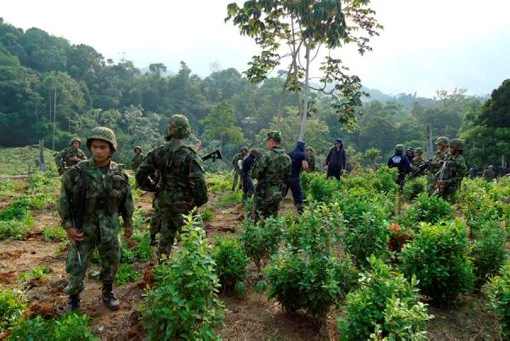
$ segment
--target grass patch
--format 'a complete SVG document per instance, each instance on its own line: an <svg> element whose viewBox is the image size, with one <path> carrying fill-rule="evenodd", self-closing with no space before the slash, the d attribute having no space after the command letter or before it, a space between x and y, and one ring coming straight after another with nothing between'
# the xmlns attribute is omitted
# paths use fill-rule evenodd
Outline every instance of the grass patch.
<svg viewBox="0 0 510 341"><path fill-rule="evenodd" d="M128 283L137 281L140 277L140 273L136 271L133 265L134 264L120 264L118 271L116 275L115 283L118 285L123 285Z"/></svg>
<svg viewBox="0 0 510 341"><path fill-rule="evenodd" d="M67 237L66 231L60 226L50 226L52 227L47 227L43 230L42 234L45 241L62 241L66 239Z"/></svg>
<svg viewBox="0 0 510 341"><path fill-rule="evenodd" d="M218 206L223 208L231 206L233 206L242 202L242 193L240 192L227 192L229 193L225 193L221 196L220 197L218 201Z"/></svg>
<svg viewBox="0 0 510 341"><path fill-rule="evenodd" d="M32 269L32 270L21 273L18 277L18 280L24 283L26 283L35 280L40 280L46 278L49 273L50 273L50 269L46 266L37 266Z"/></svg>
<svg viewBox="0 0 510 341"><path fill-rule="evenodd" d="M36 161L39 155L39 151L38 147L25 146L27 147L7 148L0 148L0 175L16 175L27 174L28 170L33 171L36 169ZM44 149L44 155L45 161L50 170L55 171L56 167L54 163L54 152L49 149Z"/></svg>

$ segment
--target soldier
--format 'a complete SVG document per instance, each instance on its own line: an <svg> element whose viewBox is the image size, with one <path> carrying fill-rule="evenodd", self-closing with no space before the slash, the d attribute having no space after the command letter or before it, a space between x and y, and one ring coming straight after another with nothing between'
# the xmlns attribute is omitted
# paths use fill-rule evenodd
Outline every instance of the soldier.
<svg viewBox="0 0 510 341"><path fill-rule="evenodd" d="M241 176L241 172L242 162L248 154L248 149L245 147L243 147L238 154L235 155L232 161L234 176L233 180L232 191L235 191L242 186L242 181L240 181Z"/></svg>
<svg viewBox="0 0 510 341"><path fill-rule="evenodd" d="M433 158L430 162L428 180L429 193L432 194L435 190L435 185L437 178L438 173L442 166L444 160L448 157L449 141L448 137L442 136L437 138L435 142L437 149L435 154Z"/></svg>
<svg viewBox="0 0 510 341"><path fill-rule="evenodd" d="M305 150L305 158L308 164L308 169L307 167L306 171L311 172L315 171L315 161L316 163L315 157L315 153L314 149L310 146L307 146Z"/></svg>
<svg viewBox="0 0 510 341"><path fill-rule="evenodd" d="M103 283L102 298L105 305L112 310L118 310L119 302L113 292L113 285L120 259L120 249L118 233L119 227L119 215L122 216L126 240L132 236L132 216L134 208L128 177L118 164L110 160L112 155L117 149L117 143L115 135L111 129L104 127L93 128L91 135L87 140L87 146L92 155L92 159L83 161L69 169L63 176L58 210L64 227L72 244L67 257L66 270L70 277L65 291L70 297L69 303L70 309L78 309L80 304L79 294L83 289L83 283L89 260L95 248L99 251L102 266L101 277Z"/></svg>
<svg viewBox="0 0 510 341"><path fill-rule="evenodd" d="M345 151L343 147L342 139L336 139L334 147L330 149L325 163L327 167L327 178L334 177L339 180L343 172L346 168L346 162L347 160Z"/></svg>
<svg viewBox="0 0 510 341"><path fill-rule="evenodd" d="M243 202L247 202L248 198L252 196L254 192L254 187L253 182L251 176L251 171L256 159L260 156L260 152L256 149L252 149L249 153L247 157L243 160L241 170L241 176L243 192Z"/></svg>
<svg viewBox="0 0 510 341"><path fill-rule="evenodd" d="M55 158L55 162L57 166L58 172L61 176L65 170L77 164L81 161L87 159L85 153L80 149L81 145L81 140L75 136L70 142L68 147L67 147L60 152L56 154Z"/></svg>
<svg viewBox="0 0 510 341"><path fill-rule="evenodd" d="M483 176L487 181L491 181L495 179L496 179L497 176L493 165L489 165L485 171L483 172Z"/></svg>
<svg viewBox="0 0 510 341"><path fill-rule="evenodd" d="M467 167L464 159L462 155L463 151L463 140L455 138L450 143L450 152L443 164L438 174L438 179L436 183L436 192L444 198L451 200L461 185L462 180L467 174Z"/></svg>
<svg viewBox="0 0 510 341"><path fill-rule="evenodd" d="M413 166L418 168L424 165L426 162L423 158L423 149L418 147L418 148L415 149L414 153L415 155L413 159L412 160L412 164Z"/></svg>
<svg viewBox="0 0 510 341"><path fill-rule="evenodd" d="M134 148L134 154L135 154L131 162L131 168L136 172L138 168L142 162L144 158L143 151L141 147L142 146L137 146L135 147Z"/></svg>
<svg viewBox="0 0 510 341"><path fill-rule="evenodd" d="M266 146L269 151L257 159L252 170L252 175L258 182L255 189L253 218L257 222L261 217L266 218L270 216L277 216L279 205L283 197L283 192L291 172L291 159L280 146L281 142L281 133L277 131L267 133Z"/></svg>
<svg viewBox="0 0 510 341"><path fill-rule="evenodd" d="M184 223L182 216L191 212L193 208L202 206L208 201L207 188L201 161L194 148L185 144L183 140L189 137L191 133L191 129L188 119L183 115L173 115L170 119L166 137L167 143L151 151L146 157L138 169L136 176L137 183L142 187L153 186L151 176L159 172L160 176L157 203L160 228L159 251L160 260L163 256L169 256L176 236Z"/></svg>
<svg viewBox="0 0 510 341"><path fill-rule="evenodd" d="M414 148L411 147L406 150L406 156L408 160L412 163L412 160L413 162L415 156L415 152Z"/></svg>
<svg viewBox="0 0 510 341"><path fill-rule="evenodd" d="M295 207L299 214L303 213L304 207L304 195L302 190L300 178L300 174L303 169L308 169L308 164L306 160L305 153L305 143L302 141L298 141L295 148L289 155L291 158L291 175L287 181L288 187L291 190L294 202ZM284 194L286 194L286 190Z"/></svg>
<svg viewBox="0 0 510 341"><path fill-rule="evenodd" d="M411 171L411 164L407 157L404 153L404 146L401 144L397 144L395 147L395 152L393 156L389 159L387 165L391 168L395 167L398 168L398 177L396 181L399 186L400 190L402 190L404 186L405 182L405 178L407 174Z"/></svg>

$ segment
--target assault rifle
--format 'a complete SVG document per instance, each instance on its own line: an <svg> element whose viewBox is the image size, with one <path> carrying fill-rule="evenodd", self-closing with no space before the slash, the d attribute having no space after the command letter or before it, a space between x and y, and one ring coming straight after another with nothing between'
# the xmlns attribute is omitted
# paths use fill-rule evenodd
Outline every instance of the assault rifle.
<svg viewBox="0 0 510 341"><path fill-rule="evenodd" d="M432 160L428 160L423 164L419 166L413 171L412 171L410 175L411 177L415 177L423 175L423 173L429 169L430 169Z"/></svg>
<svg viewBox="0 0 510 341"><path fill-rule="evenodd" d="M83 216L85 212L86 206L87 183L86 176L85 172L78 167L79 173L80 171L77 189L73 191L72 196L70 196L70 202L71 216L72 224L74 228L81 232L83 227ZM82 262L81 255L79 249L79 242L75 242L78 260L81 266Z"/></svg>
<svg viewBox="0 0 510 341"><path fill-rule="evenodd" d="M218 149L215 150L201 157L202 161L206 161L210 159L214 162L217 160L222 160L223 158L221 151Z"/></svg>
<svg viewBox="0 0 510 341"><path fill-rule="evenodd" d="M448 165L448 161L444 160L443 162L442 160L442 165L440 171L438 172L438 176L435 185L435 189L433 195L436 195L443 196L445 189L444 181L448 179L450 175L446 172Z"/></svg>

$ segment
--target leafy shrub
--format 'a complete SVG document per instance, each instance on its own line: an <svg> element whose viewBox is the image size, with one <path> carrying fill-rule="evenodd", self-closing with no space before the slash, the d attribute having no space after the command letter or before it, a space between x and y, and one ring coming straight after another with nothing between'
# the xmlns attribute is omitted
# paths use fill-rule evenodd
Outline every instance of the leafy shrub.
<svg viewBox="0 0 510 341"><path fill-rule="evenodd" d="M17 220L21 220L28 215L28 210L30 203L27 197L21 197L13 202L7 207L0 211L0 220L4 221Z"/></svg>
<svg viewBox="0 0 510 341"><path fill-rule="evenodd" d="M383 207L377 202L372 202L362 194L353 191L350 195L346 195L339 201L346 221L346 228L342 239L346 250L352 255L357 265L363 266L367 265L369 256L374 255L378 257L386 257L388 250L387 248L390 234L388 228L387 213Z"/></svg>
<svg viewBox="0 0 510 341"><path fill-rule="evenodd" d="M182 244L167 262L163 262L155 268L156 287L147 294L144 304L143 313L143 322L149 340L173 340L177 339L192 340L213 340L220 339L214 333L214 328L223 320L223 307L217 296L218 289L220 285L216 273L214 261L210 254L210 247L206 241L205 234L199 218L188 215L185 220L184 231L181 235Z"/></svg>
<svg viewBox="0 0 510 341"><path fill-rule="evenodd" d="M121 263L130 264L134 263L135 259L135 254L133 250L128 247L128 245L122 245L121 248L121 260L120 258Z"/></svg>
<svg viewBox="0 0 510 341"><path fill-rule="evenodd" d="M216 193L230 191L232 187L232 176L228 173L216 173L212 174L208 174L207 178L208 188L210 192Z"/></svg>
<svg viewBox="0 0 510 341"><path fill-rule="evenodd" d="M218 201L219 208L220 207L227 207L235 205L241 202L242 200L242 192L237 191L235 192L228 192L221 195Z"/></svg>
<svg viewBox="0 0 510 341"><path fill-rule="evenodd" d="M420 222L424 222L432 224L435 224L442 220L452 219L454 213L452 208L448 202L437 196L430 196L425 193L423 193L418 196L413 204L407 210L402 218L402 223L404 226L416 229Z"/></svg>
<svg viewBox="0 0 510 341"><path fill-rule="evenodd" d="M10 341L24 341L28 340L33 341L41 341L52 340L52 325L51 321L46 320L40 316L36 316L34 319L23 320L14 327L8 339Z"/></svg>
<svg viewBox="0 0 510 341"><path fill-rule="evenodd" d="M216 264L216 271L221 284L224 290L233 290L237 285L242 286L247 274L246 268L248 264L249 259L245 252L245 251L238 239L222 237L216 240L213 250L213 258Z"/></svg>
<svg viewBox="0 0 510 341"><path fill-rule="evenodd" d="M396 175L396 169L391 169L387 167L380 167L369 177L371 180L371 184L375 191L382 193L387 193L391 194L395 193L398 187L395 181Z"/></svg>
<svg viewBox="0 0 510 341"><path fill-rule="evenodd" d="M52 226L50 227L45 227L42 233L43 235L44 240L49 241L62 241L66 239L67 237L65 230L60 226Z"/></svg>
<svg viewBox="0 0 510 341"><path fill-rule="evenodd" d="M407 180L404 186L403 193L404 198L410 201L415 199L419 195L426 192L427 186L427 180L425 176L421 176L423 177L414 178Z"/></svg>
<svg viewBox="0 0 510 341"><path fill-rule="evenodd" d="M115 282L118 285L124 285L124 284L137 281L140 277L140 273L136 271L133 265L131 264L120 264L116 275Z"/></svg>
<svg viewBox="0 0 510 341"><path fill-rule="evenodd" d="M33 219L29 213L23 220L10 220L6 221L0 220L0 240L6 239L10 239L23 240L30 231L33 224Z"/></svg>
<svg viewBox="0 0 510 341"><path fill-rule="evenodd" d="M152 257L152 248L150 244L150 237L149 233L135 233L133 237L137 244L133 251L135 259L142 262L148 262Z"/></svg>
<svg viewBox="0 0 510 341"><path fill-rule="evenodd" d="M413 277L410 282L401 274L395 272L381 260L371 257L369 261L370 271L361 275L359 288L349 293L346 298L346 313L344 317L338 320L337 324L340 334L340 340L366 340L370 338L378 340L391 340L426 340L426 323L431 317L427 312L426 306L419 301L419 296L416 281Z"/></svg>
<svg viewBox="0 0 510 341"><path fill-rule="evenodd" d="M490 310L494 312L500 322L502 335L505 340L510 337L510 262L506 262L504 266L501 270L501 274L492 278L484 288L484 291L488 300L487 304Z"/></svg>
<svg viewBox="0 0 510 341"><path fill-rule="evenodd" d="M269 288L269 297L274 298L281 304L286 311L292 312L302 309L307 313L317 318L324 317L331 307L353 287L356 281L356 271L350 259L340 259L334 256L303 251L284 250L275 255L264 271L267 277Z"/></svg>
<svg viewBox="0 0 510 341"><path fill-rule="evenodd" d="M203 221L205 222L209 222L213 220L214 216L214 211L211 207L207 207L202 211L201 216Z"/></svg>
<svg viewBox="0 0 510 341"><path fill-rule="evenodd" d="M255 224L249 220L245 220L244 229L241 238L242 245L247 254L254 262L260 270L261 265L261 261L268 258L277 251L280 242L282 238L285 225L285 221L280 217L275 218L269 218Z"/></svg>
<svg viewBox="0 0 510 341"><path fill-rule="evenodd" d="M476 287L478 288L482 286L491 276L495 275L502 266L504 262L506 254L505 248L506 238L506 231L495 221L487 221L477 232L474 236L475 238L472 249L471 254L473 261L476 279Z"/></svg>
<svg viewBox="0 0 510 341"><path fill-rule="evenodd" d="M92 332L89 327L90 319L89 317L83 314L75 313L70 313L65 315L59 319L54 321L54 324L52 330L52 336L51 340L58 341L68 341L72 340L81 341L92 341L99 340Z"/></svg>
<svg viewBox="0 0 510 341"><path fill-rule="evenodd" d="M332 201L335 194L338 194L340 186L338 181L335 179L328 179L322 174L312 174L307 176L311 178L310 179L306 186L305 193L307 193L307 197L310 202L321 202L323 203Z"/></svg>
<svg viewBox="0 0 510 341"><path fill-rule="evenodd" d="M28 271L21 273L18 278L21 282L29 282L35 280L40 280L44 278L50 273L50 269L46 266L36 266L29 271Z"/></svg>
<svg viewBox="0 0 510 341"><path fill-rule="evenodd" d="M469 252L469 244L465 226L457 221L439 225L423 224L420 231L413 240L405 246L401 254L402 270L408 278L415 276L419 280L418 285L424 294L431 298L434 303L447 302L456 298L459 294L468 292L472 289L474 280L473 266L468 256Z"/></svg>
<svg viewBox="0 0 510 341"><path fill-rule="evenodd" d="M18 319L20 319L26 307L26 302L24 297L22 293L18 291L14 290L6 289L0 289L0 333L7 329L11 327L15 324Z"/></svg>

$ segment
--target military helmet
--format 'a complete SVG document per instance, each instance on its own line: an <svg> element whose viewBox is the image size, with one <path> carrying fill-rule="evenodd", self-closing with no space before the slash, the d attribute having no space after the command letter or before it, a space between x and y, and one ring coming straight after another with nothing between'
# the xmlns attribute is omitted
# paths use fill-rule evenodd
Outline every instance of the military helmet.
<svg viewBox="0 0 510 341"><path fill-rule="evenodd" d="M464 146L464 141L461 139L457 138L450 140L450 147L455 149L460 150L462 151Z"/></svg>
<svg viewBox="0 0 510 341"><path fill-rule="evenodd" d="M69 145L71 145L75 142L76 142L80 143L81 146L81 140L81 139L77 137L73 137L70 141Z"/></svg>
<svg viewBox="0 0 510 341"><path fill-rule="evenodd" d="M442 136L438 137L435 141L436 146L437 145L442 144L447 145L449 144L449 140L448 137Z"/></svg>
<svg viewBox="0 0 510 341"><path fill-rule="evenodd" d="M402 144L397 144L395 147L395 151L398 152L403 152L404 150L404 145Z"/></svg>
<svg viewBox="0 0 510 341"><path fill-rule="evenodd" d="M423 153L423 149L421 147L417 147L415 150L415 154L420 155L424 154Z"/></svg>
<svg viewBox="0 0 510 341"><path fill-rule="evenodd" d="M138 145L134 147L135 152L137 150L139 150L141 153L143 151L141 146Z"/></svg>
<svg viewBox="0 0 510 341"><path fill-rule="evenodd" d="M267 139L271 139L280 144L282 139L281 132L277 131L272 131L267 133Z"/></svg>
<svg viewBox="0 0 510 341"><path fill-rule="evenodd" d="M87 146L90 151L90 147L93 140L101 140L109 143L112 148L114 153L117 149L117 142L115 134L112 129L105 127L97 127L93 129L92 130L90 135L87 139Z"/></svg>
<svg viewBox="0 0 510 341"><path fill-rule="evenodd" d="M191 134L191 129L190 124L186 116L179 114L174 114L170 119L168 124L166 140L170 140L171 138L182 139L188 138Z"/></svg>

